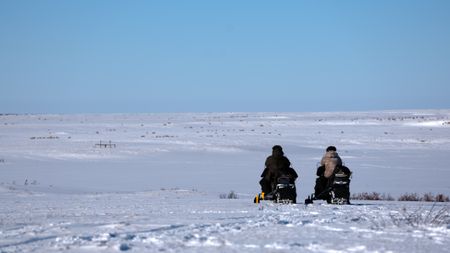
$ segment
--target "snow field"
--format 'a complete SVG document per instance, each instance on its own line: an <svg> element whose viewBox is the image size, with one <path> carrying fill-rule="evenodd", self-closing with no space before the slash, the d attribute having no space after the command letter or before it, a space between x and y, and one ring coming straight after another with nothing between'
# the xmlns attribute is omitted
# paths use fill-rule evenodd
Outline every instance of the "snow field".
<svg viewBox="0 0 450 253"><path fill-rule="evenodd" d="M450 225L448 204L356 201L350 206L331 206L318 202L311 206L298 205L252 204L252 198L259 190L259 176L274 144L282 145L287 156L300 176L296 183L299 204L313 191L316 167L327 145L335 145L344 162L353 172L351 193L376 191L397 197L406 192L450 195L448 156L450 149L450 110L433 110L429 111L400 111L337 113L245 113L50 115L0 115L0 253L15 252L318 252L449 252ZM238 193L239 199L220 199L218 195L232 191ZM117 145L110 148L99 148L100 141Z"/></svg>
<svg viewBox="0 0 450 253"><path fill-rule="evenodd" d="M121 251L144 252L293 252L448 252L446 248L450 243L449 206L424 203L374 202L362 201L350 206L337 206L327 205L319 202L312 205L283 205L266 202L259 204L250 203L247 199L220 199L216 196L201 192L180 190L165 190L129 193L77 194L38 194L16 190L9 190L2 193L3 204L0 208L2 214L0 240L0 252L117 252ZM445 211L440 224L434 220L438 211ZM422 218L416 218L417 224L403 218L418 215Z"/></svg>
<svg viewBox="0 0 450 253"><path fill-rule="evenodd" d="M22 185L26 180L35 181L42 186L50 186L71 191L122 191L153 190L163 188L181 188L220 192L233 190L243 193L252 194L259 189L257 182L264 165L264 160L270 154L272 145L280 144L300 176L298 183L299 196L303 198L311 192L314 183L315 169L327 145L335 145L347 166L355 173L351 191L389 193L395 196L408 192L450 194L450 185L446 182L450 175L446 159L450 150L450 111L446 110L404 112L403 111L328 113L218 113L152 114L48 115L0 115L0 183ZM101 142L117 144L116 148L100 148L95 146Z"/></svg>

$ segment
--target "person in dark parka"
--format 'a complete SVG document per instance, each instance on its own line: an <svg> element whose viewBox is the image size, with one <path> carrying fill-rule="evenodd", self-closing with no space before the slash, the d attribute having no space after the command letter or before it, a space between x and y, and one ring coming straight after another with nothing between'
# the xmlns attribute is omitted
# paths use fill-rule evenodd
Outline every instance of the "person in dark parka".
<svg viewBox="0 0 450 253"><path fill-rule="evenodd" d="M272 149L272 155L268 157L265 162L265 168L261 176L262 178L259 183L260 183L263 192L268 193L272 192L275 188L277 181L280 176L288 176L293 184L298 176L294 169L290 167L291 164L288 158L285 156L281 146L275 145Z"/></svg>

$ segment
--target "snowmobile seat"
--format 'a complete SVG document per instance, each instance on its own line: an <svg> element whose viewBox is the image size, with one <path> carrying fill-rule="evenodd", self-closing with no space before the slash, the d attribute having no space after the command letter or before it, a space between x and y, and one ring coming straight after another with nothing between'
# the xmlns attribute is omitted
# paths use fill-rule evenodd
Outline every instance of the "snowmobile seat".
<svg viewBox="0 0 450 253"><path fill-rule="evenodd" d="M330 198L326 201L333 204L349 204L350 202L350 193L349 189L350 181L350 175L347 174L343 172L339 172L335 174L334 175L333 181L329 197Z"/></svg>
<svg viewBox="0 0 450 253"><path fill-rule="evenodd" d="M277 179L277 180L273 191L269 193L264 193L264 192L256 196L254 200L254 203L258 203L262 200L271 200L275 202L276 203L296 203L296 187L294 181L291 177L287 176L282 176Z"/></svg>
<svg viewBox="0 0 450 253"><path fill-rule="evenodd" d="M283 202L292 203L296 203L296 195L297 197L295 183L293 183L291 178L286 176L282 176L278 178L276 186L273 194L274 198L274 201L278 203L285 203Z"/></svg>
<svg viewBox="0 0 450 253"><path fill-rule="evenodd" d="M318 170L315 188L314 187L315 192L305 200L305 204L310 204L314 200L325 200L331 204L350 204L350 192L349 188L350 184L351 171L345 166L338 166L335 170L333 174L330 178L325 178L322 173L324 169L322 165Z"/></svg>

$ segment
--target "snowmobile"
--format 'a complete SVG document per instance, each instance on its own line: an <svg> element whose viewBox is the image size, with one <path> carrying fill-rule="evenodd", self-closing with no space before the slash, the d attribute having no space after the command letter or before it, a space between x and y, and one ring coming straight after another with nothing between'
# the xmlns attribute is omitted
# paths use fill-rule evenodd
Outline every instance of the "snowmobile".
<svg viewBox="0 0 450 253"><path fill-rule="evenodd" d="M324 178L323 176L319 176L316 181L315 193L310 195L306 200L305 198L305 204L312 204L314 200L326 200L330 204L336 204L340 205L345 204L350 204L350 192L349 188L350 184L351 172L347 167L343 166L339 166L335 171L332 177L328 179ZM323 189L319 184L324 184L329 185Z"/></svg>
<svg viewBox="0 0 450 253"><path fill-rule="evenodd" d="M296 203L296 187L294 182L292 182L291 178L286 176L283 176L278 178L277 183L273 191L267 194L263 192L255 196L254 201L254 203L260 203L261 200L270 200L276 203Z"/></svg>

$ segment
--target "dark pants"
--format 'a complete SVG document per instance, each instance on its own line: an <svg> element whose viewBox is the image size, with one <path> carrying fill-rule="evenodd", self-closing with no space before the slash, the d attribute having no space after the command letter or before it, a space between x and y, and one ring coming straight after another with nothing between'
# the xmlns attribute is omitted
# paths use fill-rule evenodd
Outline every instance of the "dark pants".
<svg viewBox="0 0 450 253"><path fill-rule="evenodd" d="M324 200L328 199L328 195L325 191L329 188L329 181L331 180L326 178L322 176L316 179L316 184L314 188L315 192L315 197L319 199L324 199Z"/></svg>
<svg viewBox="0 0 450 253"><path fill-rule="evenodd" d="M265 193L269 193L273 191L272 190L271 182L267 180L264 178L262 178L259 182L259 183L261 186L261 191Z"/></svg>

